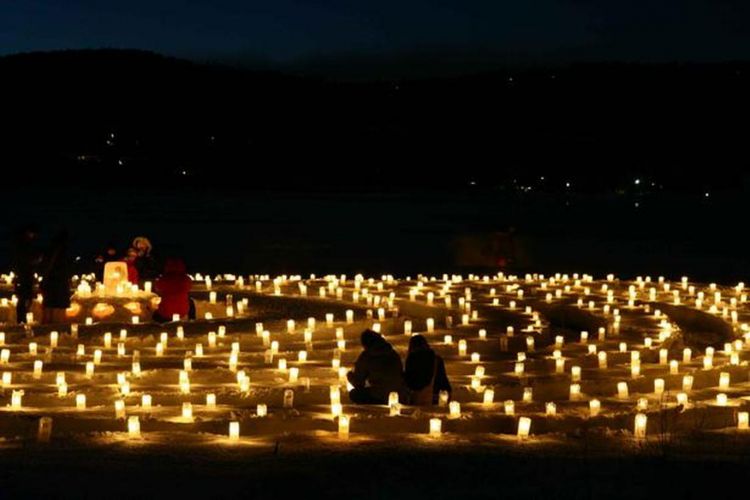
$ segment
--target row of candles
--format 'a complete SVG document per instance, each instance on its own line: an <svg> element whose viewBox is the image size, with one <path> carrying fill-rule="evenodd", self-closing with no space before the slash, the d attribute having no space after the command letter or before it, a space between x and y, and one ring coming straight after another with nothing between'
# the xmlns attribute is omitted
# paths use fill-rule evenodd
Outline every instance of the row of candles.
<svg viewBox="0 0 750 500"><path fill-rule="evenodd" d="M333 412L338 424L338 436L342 439L348 439L350 434L350 417L341 413L341 404L332 402ZM634 436L638 439L645 439L648 419L647 414L638 412L635 416L634 423ZM521 439L529 438L532 421L530 417L519 417L517 428L517 436ZM141 438L140 418L136 415L132 415L127 418L128 432L131 438ZM442 436L442 419L432 417L429 421L429 435L436 438ZM737 429L742 430L749 430L749 413L742 411L737 413ZM236 421L230 421L228 434L230 440L237 441L240 437L240 423ZM48 416L40 420L40 434L48 440L51 424L51 420ZM192 404L187 402L182 405L182 418L187 421L192 421ZM124 401L118 400L115 404L116 418L125 418ZM460 404L453 400L450 404L450 418L457 418L460 414ZM85 409L86 403L85 395L79 394L76 398L77 409ZM599 410L599 400L591 400L590 405L592 416L597 415ZM395 396L391 395L390 400L391 415L398 414L397 394L395 404L393 400ZM20 405L20 391L13 391L13 405ZM555 403L547 403L547 415L555 415ZM257 411L258 416L266 416L266 405L259 404ZM143 394L143 407L150 406L150 396ZM210 394L207 398L207 405L215 405L215 396ZM513 415L513 411L508 411L508 405L506 401L506 414ZM332 389L332 398L334 393Z"/></svg>
<svg viewBox="0 0 750 500"><path fill-rule="evenodd" d="M447 307L451 307L451 297L447 294L453 283L463 281L460 277L450 277L444 275L445 284L440 291L441 296L445 297ZM392 278L383 276L383 282L375 283L372 278L368 281L371 285L375 284L379 291L383 290L384 283L391 285L399 283ZM425 283L420 280L417 285L409 290L409 298L414 301ZM274 279L275 294L280 294L279 287L286 282L287 276ZM744 290L744 284L740 283L734 290L740 295L740 302L746 302L746 296L739 293ZM568 281L568 275L558 275L549 278L549 282L553 284L558 280ZM601 288L608 293L608 303L613 301L613 291L608 289L605 283ZM526 275L527 282L533 282L544 277L539 275ZM330 288L339 284L336 277L327 277ZM637 282L641 288L651 281L650 276L644 280L639 277ZM355 288L359 291L359 286L365 279L358 275L355 279ZM432 304L434 299L434 293L430 291L427 295L427 304ZM683 278L682 282L685 288L694 291L694 286L687 286L687 279ZM574 275L576 286L581 286L582 282L578 275ZM506 286L506 290L511 290L518 286L517 282ZM659 281L668 290L670 285L664 282L664 278L660 276ZM500 274L494 277L497 281L504 281L505 277ZM394 293L392 292L388 295L389 304L392 305ZM593 281L592 277L584 275L583 279L589 283ZM720 300L721 292L715 291L714 295L716 300ZM523 298L523 290L515 290L519 298ZM256 287L259 292L262 288L261 282L256 282ZM556 297L561 297L562 290L556 290ZM481 282L489 283L489 277L485 276ZM614 281L615 277L611 275L607 277L608 281ZM546 289L547 282L541 282L541 288ZM584 287L584 294L590 293L589 287ZM630 295L632 300L634 285L631 285ZM736 321L737 313L733 310L732 318ZM716 291L716 284L711 284L709 288ZM490 290L490 296L494 296L495 288ZM300 281L298 285L303 288L307 286ZM470 290L467 286L467 298L470 298ZM733 299L731 304L736 305L738 299ZM566 292L570 290L570 285L566 285ZM593 301L589 301L589 307L593 307ZM511 302L510 309L514 308L515 304ZM477 276L470 276L470 279L477 279ZM341 299L341 294L337 292L337 297ZM510 277L513 282L518 278ZM698 292L701 297L704 292ZM459 302L466 300L462 297ZM498 304L497 299L492 302ZM656 293L654 288L651 294ZM356 301L358 297L352 297ZM551 299L548 294L547 300ZM578 299L580 304L582 299ZM299 281L301 278L296 277ZM724 313L726 314L726 307Z"/></svg>
<svg viewBox="0 0 750 500"><path fill-rule="evenodd" d="M547 283L556 284L558 279L565 282L570 278L566 275L557 274L545 283L543 275L526 275L526 282L541 281L541 288L546 289ZM384 283L390 285L399 283L391 276L383 276L381 282L375 283L371 277L367 282L375 286L382 292ZM462 281L461 277L443 275L445 283L440 295L444 295L453 283ZM356 276L354 282L355 290L360 291L370 299L372 299L372 295L367 295L367 290L360 288L365 279L361 276ZM587 275L583 275L583 281L575 273L573 276L576 286L582 286L582 283L591 283L593 278ZM347 280L343 275L340 279L336 277L326 277L329 281L329 289ZM739 294L741 303L746 302L746 294L740 294L744 289L744 284L740 283L734 290ZM613 290L609 289L607 284L602 284L602 290L607 292L608 303L613 301ZM714 291L714 300L718 303L721 299L721 292L716 290L716 285L712 284L708 287ZM419 281L416 288L409 290L410 298L414 298L415 292L423 287L423 282ZM277 287L286 282L287 277L274 278L274 286ZM651 281L648 276L645 281L639 277L636 282L642 288ZM685 289L694 292L694 286L687 286L687 279L683 277L682 284ZM666 291L670 289L670 284L664 282L664 278L660 276L659 281ZM216 291L211 291L209 297L210 302L216 303ZM394 293L392 291L387 300L389 307L393 306ZM629 289L630 302L634 296L635 285L631 285ZM737 311L732 311L731 315L733 323L737 321ZM211 289L210 278L206 277L206 288ZM523 290L515 290L519 298L523 298ZM427 293L428 303L432 303L432 292ZM514 289L518 284L505 285L508 290ZM657 292L653 286L649 293L651 298ZM501 280L507 279L500 273L494 279ZM298 286L305 287L300 277L291 277L300 280ZM450 308L450 296L446 296L446 305ZM610 274L606 280L610 282L616 279ZM698 292L698 300L703 300L703 292ZM584 294L590 293L589 287L584 287ZM736 306L737 298L732 298L732 306ZM468 300L471 296L470 289L466 288ZM261 289L261 282L257 280L256 285L259 290ZM489 282L489 277L485 276L482 281L485 283ZM380 299L379 295L374 297L376 305ZM559 299L562 290L557 290L556 295ZM472 311L472 319L476 319L476 311ZM726 317L728 308L724 307L723 313ZM593 307L593 301L589 301L589 308ZM566 292L570 290L570 285L566 285ZM357 302L359 297L353 296L353 300ZM460 307L464 299L460 298L459 303ZM467 318L463 318L463 325L467 322ZM471 275L470 280L479 278ZM494 296L494 288L489 295ZM368 299L368 304L372 305L372 301ZM513 281L518 278L508 277ZM511 304L512 310L516 304ZM579 299L580 306L583 299ZM340 293L336 295L340 298ZM134 317L134 322L138 321Z"/></svg>
<svg viewBox="0 0 750 500"><path fill-rule="evenodd" d="M730 354L730 364L737 365L739 361L738 351L743 347L742 341L738 340L733 344L726 344L724 351ZM93 361L86 363L86 372L89 377L93 375L94 366L101 363L102 349L95 349ZM640 373L640 352L631 350L631 371L634 377ZM229 362L230 369L237 371L237 356L239 352L239 343L235 342L232 346ZM163 355L168 335L164 331L155 349L156 356ZM704 368L711 369L714 349L709 347L703 361ZM484 367L478 366L472 381L472 388L479 385L475 382L484 376ZM572 380L577 383L581 378L581 366L572 366L571 371ZM34 378L40 379L43 365L42 360L35 360L34 365ZM519 362L516 363L515 374L523 374L524 353L518 353ZM339 350L345 350L345 340L343 340L343 329L339 328L337 332L338 346ZM560 350L556 349L553 353L559 373L564 362L561 358ZM606 368L606 351L598 351L599 368ZM0 363L8 363L10 352L7 348L0 351ZM258 330L263 337L265 346L269 344L269 332L259 325ZM208 337L209 347L216 347L216 332L209 332ZM50 332L50 346L56 347L58 339L58 332ZM466 339L459 341L459 355L466 356ZM675 359L669 362L670 374L677 374L678 363ZM294 367L289 370L291 382L297 382L298 368ZM687 347L683 352L683 362L689 363L691 359L691 350ZM666 364L668 351L661 348L659 355L661 364ZM111 333L105 333L104 338L104 346L110 349L112 340ZM30 342L29 351L32 356L37 354L37 342ZM307 351L298 351L298 361L303 362L307 361ZM279 370L287 371L286 359L282 357L279 361ZM272 355L278 353L278 341L270 342ZM692 380L691 374L684 377L683 387L690 387ZM118 356L125 356L124 342L118 344ZM196 347L196 356L201 357L203 353L202 344L198 343ZM85 353L83 343L78 345L77 355L82 357ZM139 375L139 365L134 358L133 371L134 375ZM6 386L10 384L10 372L6 372L3 377ZM184 340L184 332L178 326L177 338ZM472 362L479 363L479 353L472 353ZM188 356L185 360L185 368L190 370L191 360ZM596 353L596 345L589 345L589 354ZM722 374L720 386L724 388L728 383L723 382L727 374ZM486 330L482 329L479 333L479 339L486 338ZM659 390L659 383L663 384L663 379L655 380L657 394ZM557 336L555 345L559 348L562 344L562 339ZM306 333L306 342L311 342L311 333L308 329ZM582 331L581 342L586 343L587 333ZM225 336L225 328L220 326L219 337ZM620 352L626 352L626 345L620 342ZM126 338L127 333L124 329L121 333L121 341ZM308 326L314 327L314 317L308 321ZM0 332L0 344L4 343L4 334ZM446 335L446 343L451 343L450 336ZM572 386L571 393L575 394L576 386ZM137 350L133 358L139 357ZM410 329L406 323L405 331ZM622 391L618 391L622 397Z"/></svg>
<svg viewBox="0 0 750 500"><path fill-rule="evenodd" d="M460 354L466 355L466 347L465 341L461 341L460 343L459 341L459 351L463 350L463 353L460 352ZM462 323L467 325L467 320L466 315L461 319L463 319ZM486 391L485 392L485 398L487 398L488 394L492 394L490 389ZM348 419L349 418L345 419L347 431L348 434ZM521 433L521 429L522 427L520 421L519 423L519 436ZM526 419L528 420L528 425L522 426L528 428L530 427L530 420ZM434 324L433 322L433 327L431 328L430 329L428 325L428 331L433 330L434 328ZM294 327L292 326L289 331L293 331ZM474 311L474 318L476 318L476 311ZM602 351L598 354L607 354ZM478 362L478 356L477 354L476 362ZM591 404L594 405L594 401L592 401ZM532 349L533 348L533 344L531 344ZM531 338L533 341L533 337L528 337ZM619 390L619 384L618 386L618 392ZM453 403L458 403L456 402L450 402ZM431 424L431 429L432 427L432 422ZM471 357L474 358L474 356ZM480 336L481 338L481 333ZM342 425L344 424L339 424Z"/></svg>
<svg viewBox="0 0 750 500"><path fill-rule="evenodd" d="M521 283L531 284L539 283L543 290L547 285L566 284L573 281L575 287L579 288L586 284L593 284L595 279L591 275L575 273L571 275L558 273L548 277L542 274L533 274L527 273L523 279L516 276L499 273L491 277L487 275L481 277L470 273L467 281L460 275L454 275L442 274L442 280L447 286L467 282L476 282L484 284L497 283L511 283L507 286L517 286ZM306 286L302 277L298 275L291 276L283 275L272 279L267 275L256 275L248 277L250 281L254 281L258 292L264 291L263 281L272 282L273 287L277 288L290 282L295 282L299 285ZM217 276L213 279L198 273L194 277L197 282L203 282L207 290L211 290L214 280L221 282L233 282L235 287L243 289L245 284L245 277L232 275ZM384 285L395 286L401 282L390 275L382 275L379 282L372 278L365 279L363 275L356 275L353 281L355 290L359 290L363 283L376 287L382 291ZM346 275L337 276L333 275L322 277L328 284L327 288L332 291L348 282ZM631 285L631 289L637 287L642 290L647 285L653 282L650 276L644 278L640 276L635 279L635 285ZM689 285L687 276L680 280L679 286L691 295L695 294L695 285ZM82 276L75 279L83 289L90 288L89 282L94 276ZM437 282L437 277L417 276L418 283L416 287L421 288L425 282ZM665 292L670 292L671 284L661 275L657 280ZM744 290L744 283L740 282L733 289L737 295L741 295ZM709 289L713 294L721 293L715 283L710 283ZM607 283L614 283L619 281L612 273L606 276ZM13 278L12 274L7 274L2 276L8 284ZM309 276L310 282L319 279L315 274ZM655 286L648 290L650 295L655 293ZM150 282L145 285L145 289L150 291ZM608 284L603 284L602 287L606 292ZM405 281L411 281L411 277L407 277Z"/></svg>

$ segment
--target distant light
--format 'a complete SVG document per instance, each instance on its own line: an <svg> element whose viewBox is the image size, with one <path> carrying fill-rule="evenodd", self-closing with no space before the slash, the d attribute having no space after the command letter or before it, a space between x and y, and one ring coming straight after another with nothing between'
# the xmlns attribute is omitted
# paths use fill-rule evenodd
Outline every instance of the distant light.
<svg viewBox="0 0 750 500"><path fill-rule="evenodd" d="M639 185L641 181L639 180L641 179L636 178L634 182L636 184L634 185Z"/></svg>
<svg viewBox="0 0 750 500"><path fill-rule="evenodd" d="M186 170L182 170L181 173L184 177L185 176L187 175L187 171Z"/></svg>
<svg viewBox="0 0 750 500"><path fill-rule="evenodd" d="M544 175L543 177L542 175L540 178L541 181L544 181L545 179Z"/></svg>
<svg viewBox="0 0 750 500"><path fill-rule="evenodd" d="M470 182L469 180L469 184L472 186L475 186L476 185L476 181L471 180Z"/></svg>
<svg viewBox="0 0 750 500"><path fill-rule="evenodd" d="M565 185L566 188L569 188L571 186L570 182L566 182Z"/></svg>
<svg viewBox="0 0 750 500"><path fill-rule="evenodd" d="M635 202L634 204L635 208L639 208L640 205L639 202Z"/></svg>
<svg viewBox="0 0 750 500"><path fill-rule="evenodd" d="M710 194L709 192L705 192L704 196L707 198L711 195Z"/></svg>

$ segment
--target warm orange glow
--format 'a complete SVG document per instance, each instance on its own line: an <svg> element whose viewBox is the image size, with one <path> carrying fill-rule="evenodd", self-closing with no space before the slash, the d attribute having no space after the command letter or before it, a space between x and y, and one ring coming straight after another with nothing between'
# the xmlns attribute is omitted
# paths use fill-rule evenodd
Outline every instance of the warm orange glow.
<svg viewBox="0 0 750 500"><path fill-rule="evenodd" d="M131 314L136 315L140 315L142 312L142 308L140 304L136 302L129 302L123 305L123 307L127 309Z"/></svg>
<svg viewBox="0 0 750 500"><path fill-rule="evenodd" d="M114 313L115 309L112 305L105 303L97 303L92 310L92 315L98 319L106 318L110 316Z"/></svg>
<svg viewBox="0 0 750 500"><path fill-rule="evenodd" d="M79 315L81 311L81 307L80 303L72 302L68 308L66 310L66 317L69 318L73 318Z"/></svg>

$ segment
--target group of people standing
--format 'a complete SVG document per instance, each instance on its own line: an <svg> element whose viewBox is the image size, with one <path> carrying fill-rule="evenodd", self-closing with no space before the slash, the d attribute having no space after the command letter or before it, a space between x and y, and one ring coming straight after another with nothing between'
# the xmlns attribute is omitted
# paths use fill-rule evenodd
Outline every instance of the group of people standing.
<svg viewBox="0 0 750 500"><path fill-rule="evenodd" d="M107 245L102 253L96 256L95 261L97 269L97 277L99 280L103 279L104 269L105 265L110 262L124 262L127 264L128 274L127 278L130 283L136 284L140 284L146 281L153 281L160 275L160 267L156 259L152 254L153 247L150 241L147 237L139 236L134 239L131 245L124 254L120 253L115 245L111 244Z"/></svg>
<svg viewBox="0 0 750 500"><path fill-rule="evenodd" d="M452 389L447 376L443 359L431 349L425 337L421 335L412 335L404 368L400 356L381 334L367 329L361 335L362 352L356 361L353 369L346 376L353 387L349 393L350 402L361 404L387 404L391 392L399 394L399 401L417 405L431 405L437 403L441 391L446 391L450 397Z"/></svg>
<svg viewBox="0 0 750 500"><path fill-rule="evenodd" d="M15 292L18 300L16 306L16 318L19 323L26 322L27 313L30 312L35 290L36 274L41 275L40 290L44 299L42 321L46 323L64 322L65 311L70 305L70 286L71 268L68 256L68 233L64 230L59 231L52 239L50 244L46 250L40 251L36 245L38 234L36 228L29 226L20 231L17 238L13 260L13 265Z"/></svg>
<svg viewBox="0 0 750 500"><path fill-rule="evenodd" d="M26 323L36 291L37 276L41 277L39 284L39 291L43 296L41 322L46 323L63 323L66 318L66 311L71 305L71 279L73 272L73 264L68 252L69 235L65 229L55 234L46 248L40 248L38 244L38 230L33 226L26 226L19 231L15 239L12 266L14 277L14 290L18 300L16 306L16 319L18 323ZM115 261L125 261L128 267L128 281L135 284L160 278L160 266L152 254L152 245L148 238L140 236L134 239L132 244L124 255L120 254L114 245L108 245L105 251L95 257L94 264L98 279L102 280L105 263ZM90 267L80 272L92 271Z"/></svg>
<svg viewBox="0 0 750 500"><path fill-rule="evenodd" d="M148 238L141 236L135 238L124 255L120 254L114 245L108 245L103 253L95 258L100 281L103 277L105 265L109 262L126 262L128 272L128 282L135 284L142 284L149 280L154 284L153 289L160 297L159 306L152 316L153 320L159 322L169 322L176 315L183 319L195 319L195 305L189 296L192 285L192 281L187 272L186 264L183 259L175 257L167 257L162 263L154 257L152 244Z"/></svg>

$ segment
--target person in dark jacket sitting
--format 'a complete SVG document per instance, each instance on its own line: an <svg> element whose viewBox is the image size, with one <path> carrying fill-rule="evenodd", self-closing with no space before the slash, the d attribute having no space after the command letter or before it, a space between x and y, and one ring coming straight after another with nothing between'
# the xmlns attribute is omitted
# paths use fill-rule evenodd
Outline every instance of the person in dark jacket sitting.
<svg viewBox="0 0 750 500"><path fill-rule="evenodd" d="M421 335L413 335L410 340L404 377L407 385L412 392L411 399L412 404L419 405L429 405L437 403L440 391L446 391L450 394L452 389L447 376L443 359L431 349L425 337Z"/></svg>
<svg viewBox="0 0 750 500"><path fill-rule="evenodd" d="M361 342L364 349L357 359L353 370L349 371L347 375L349 381L354 388L349 392L349 398L351 402L361 404L387 404L390 392L398 392L400 401L405 402L408 395L408 391L404 383L401 358L389 343L379 334L370 330L365 330L361 335Z"/></svg>

